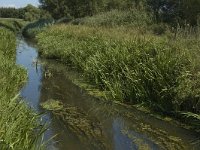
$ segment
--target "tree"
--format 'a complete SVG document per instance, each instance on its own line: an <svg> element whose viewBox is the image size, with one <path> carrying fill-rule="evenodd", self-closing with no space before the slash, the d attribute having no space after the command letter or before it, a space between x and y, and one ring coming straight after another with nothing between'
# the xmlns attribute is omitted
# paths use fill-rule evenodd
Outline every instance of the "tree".
<svg viewBox="0 0 200 150"><path fill-rule="evenodd" d="M41 9L29 4L30 5L27 5L24 9L24 13L25 11L24 16L24 20L29 21L33 21L43 18L43 19L46 18L51 18L51 15L47 12Z"/></svg>
<svg viewBox="0 0 200 150"><path fill-rule="evenodd" d="M0 8L0 17L5 18L18 18L23 19L24 15L24 12L22 8L18 9L14 8Z"/></svg>
<svg viewBox="0 0 200 150"><path fill-rule="evenodd" d="M36 7L30 4L28 5L24 8L25 12L24 19L27 21L31 21L38 20L40 18L40 14L41 12L39 11L41 10Z"/></svg>
<svg viewBox="0 0 200 150"><path fill-rule="evenodd" d="M66 1L64 0L40 0L41 8L48 11L54 18L58 19L69 15L69 9L67 5L66 6Z"/></svg>

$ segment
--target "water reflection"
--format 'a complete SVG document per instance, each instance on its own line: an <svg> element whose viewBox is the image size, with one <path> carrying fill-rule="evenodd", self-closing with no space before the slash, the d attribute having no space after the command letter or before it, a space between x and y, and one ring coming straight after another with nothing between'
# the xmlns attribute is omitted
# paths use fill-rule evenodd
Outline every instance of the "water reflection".
<svg viewBox="0 0 200 150"><path fill-rule="evenodd" d="M26 99L28 99L29 104L34 108L37 110L38 110L39 106L38 101L40 97L41 84L42 72L43 74L41 65L38 65L36 68L36 64L35 64L38 57L38 54L35 47L29 43L29 45L26 41L22 40L20 40L18 41L17 54L16 63L26 68L28 73L28 82L21 91L21 96Z"/></svg>

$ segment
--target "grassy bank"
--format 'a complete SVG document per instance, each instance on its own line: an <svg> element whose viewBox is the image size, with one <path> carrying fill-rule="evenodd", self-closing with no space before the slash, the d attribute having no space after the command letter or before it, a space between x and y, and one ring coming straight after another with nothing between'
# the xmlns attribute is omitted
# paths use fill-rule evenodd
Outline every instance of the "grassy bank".
<svg viewBox="0 0 200 150"><path fill-rule="evenodd" d="M26 81L27 75L25 70L19 66L15 66L16 48L16 39L14 34L6 29L0 29L0 60L1 58L0 65L0 123L0 149L5 150L3 149L19 150L24 149L22 150L39 149L43 147L39 144L40 140L40 136L42 129L38 121L39 116L32 111L17 95L20 89Z"/></svg>
<svg viewBox="0 0 200 150"><path fill-rule="evenodd" d="M54 20L52 19L41 19L39 20L28 24L22 29L22 33L24 37L32 39L35 38L36 35L42 31L44 27L51 26L53 23L54 25Z"/></svg>
<svg viewBox="0 0 200 150"><path fill-rule="evenodd" d="M21 31L21 30L28 22L25 21L21 19L7 18L0 18L0 28L5 28L11 31L16 33Z"/></svg>
<svg viewBox="0 0 200 150"><path fill-rule="evenodd" d="M130 10L112 10L107 12L103 12L94 16L90 17L78 18L74 19L69 17L63 18L57 20L49 19L41 19L37 21L33 22L24 27L22 31L23 36L27 37L28 38L35 38L36 35L43 30L44 27L46 27L50 26L54 24L61 24L80 25L84 25L92 27L102 27L113 28L117 27L130 28L134 28L141 32L139 33L147 32L150 28L150 27L153 23L153 19L152 14L148 13L144 10L142 9L140 10L134 9Z"/></svg>
<svg viewBox="0 0 200 150"><path fill-rule="evenodd" d="M58 26L53 26L40 33L37 38L41 55L47 58L56 58L65 63L70 64L78 70L82 72L89 81L103 90L109 91L113 99L127 103L135 104L138 103L144 103L153 108L167 112L180 111L199 113L199 80L200 82L198 64L199 60L192 57L196 55L198 50L194 47L199 46L197 41L196 45L189 49L189 46L183 47L183 43L179 42L170 42L164 37L158 37L147 35L143 36L135 35L133 30L128 32L124 29L110 29L94 27L63 25L56 25Z"/></svg>

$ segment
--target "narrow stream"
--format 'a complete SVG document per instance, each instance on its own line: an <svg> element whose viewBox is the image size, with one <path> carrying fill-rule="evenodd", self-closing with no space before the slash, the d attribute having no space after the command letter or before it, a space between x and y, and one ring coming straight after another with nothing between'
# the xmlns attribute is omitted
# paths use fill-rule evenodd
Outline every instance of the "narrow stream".
<svg viewBox="0 0 200 150"><path fill-rule="evenodd" d="M24 66L28 72L28 82L21 91L21 95L33 109L39 112L44 112L45 110L41 108L40 104L49 100L59 100L64 106L63 111L55 113L47 112L46 116L43 119L49 123L49 129L45 135L45 139L48 139L55 135L58 135L49 142L47 149L50 150L106 150L161 150L159 149L168 150L185 150L189 149L198 150L200 146L199 143L200 138L197 133L184 129L169 122L162 121L136 110L127 108L111 103L98 100L87 95L86 92L75 85L72 81L68 79L69 73L64 65L51 61L42 60L40 64L35 65L38 58L38 54L36 45L23 39L19 39L17 50L17 64Z"/></svg>

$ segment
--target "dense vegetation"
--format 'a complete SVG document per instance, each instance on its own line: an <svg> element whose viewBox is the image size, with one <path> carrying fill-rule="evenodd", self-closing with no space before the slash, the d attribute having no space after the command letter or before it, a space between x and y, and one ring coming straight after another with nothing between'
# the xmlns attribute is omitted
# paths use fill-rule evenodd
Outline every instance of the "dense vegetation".
<svg viewBox="0 0 200 150"><path fill-rule="evenodd" d="M29 38L33 38L31 39L35 38L36 35L43 30L44 27L51 26L53 23L54 25L54 19L42 19L38 20L34 22L27 24L22 30L22 32L23 36Z"/></svg>
<svg viewBox="0 0 200 150"><path fill-rule="evenodd" d="M100 13L94 16L90 17L85 17L80 19L76 19L71 22L71 24L80 24L89 26L93 27L95 26L102 27L100 26L109 27L117 27L121 26L128 28L130 27L139 28L142 30L144 30L148 27L146 26L150 26L153 24L153 20L152 16L145 11L143 10L133 9L125 11L121 10L115 10L117 9L104 13Z"/></svg>
<svg viewBox="0 0 200 150"><path fill-rule="evenodd" d="M9 149L13 150L20 149L26 150L35 149L42 149L41 145L39 144L40 140L40 136L42 132L42 126L38 123L39 116L32 111L17 95L20 89L26 80L27 75L25 70L19 66L15 66L16 43L15 34L8 30L1 27L0 28L0 71L0 113L0 149Z"/></svg>
<svg viewBox="0 0 200 150"><path fill-rule="evenodd" d="M197 25L198 23L199 16L200 12L200 1L198 0L147 0L147 6L153 11L156 21L161 22L166 22L172 25L176 25L179 24L184 26L184 25L188 24L193 25Z"/></svg>
<svg viewBox="0 0 200 150"><path fill-rule="evenodd" d="M197 25L198 23L198 19L200 11L200 1L198 0L180 0L176 1L172 0L123 0L125 1L117 0L85 0L87 1L77 0L73 1L69 0L58 0L54 1L50 0L40 0L42 8L50 12L54 18L58 19L60 18L69 16L77 18L88 16L91 16L97 14L101 12L109 11L114 9L123 10L128 10L136 8L139 10L141 9L145 9L149 12L153 12L155 21L160 22L165 22L176 26L177 24L186 25L184 24Z"/></svg>
<svg viewBox="0 0 200 150"><path fill-rule="evenodd" d="M3 8L5 7L0 8L0 18L11 18L24 19L26 21L33 21L43 18L51 18L50 14L44 10L38 8L34 6L29 4L29 5L25 6L27 7L21 8Z"/></svg>
<svg viewBox="0 0 200 150"><path fill-rule="evenodd" d="M23 19L24 17L24 9L20 8L21 9L11 8L13 7L9 8L5 8L4 7L0 8L0 17L3 18L14 18Z"/></svg>
<svg viewBox="0 0 200 150"><path fill-rule="evenodd" d="M101 12L108 11L114 9L127 9L135 7L133 6L137 6L141 3L143 3L143 0L140 1L136 0L127 0L123 1L119 0L84 0L86 1L78 0L73 0L75 1L67 0L59 0L55 1L47 0L40 0L41 6L44 9L50 12L54 18L58 19L60 18L69 16L77 18L81 17L90 16L94 15Z"/></svg>
<svg viewBox="0 0 200 150"><path fill-rule="evenodd" d="M28 22L25 21L21 19L17 19L3 18L5 19L1 18L0 21L0 27L6 28L7 29L15 33L20 32L22 29Z"/></svg>
<svg viewBox="0 0 200 150"><path fill-rule="evenodd" d="M65 63L70 64L83 73L87 77L89 81L95 84L101 89L110 91L114 99L125 102L132 103L147 103L151 106L155 107L164 111L191 111L196 113L200 111L198 98L199 90L198 62L198 58L190 59L199 50L195 48L200 46L196 40L190 42L196 43L196 45L190 45L190 47L182 47L183 41L170 42L160 37L154 37L150 35L140 36L132 36L138 32L133 30L128 34L126 29L111 29L81 26L70 26L58 25L47 29L38 35L38 44L40 48L42 56L49 58L55 58L59 59Z"/></svg>

